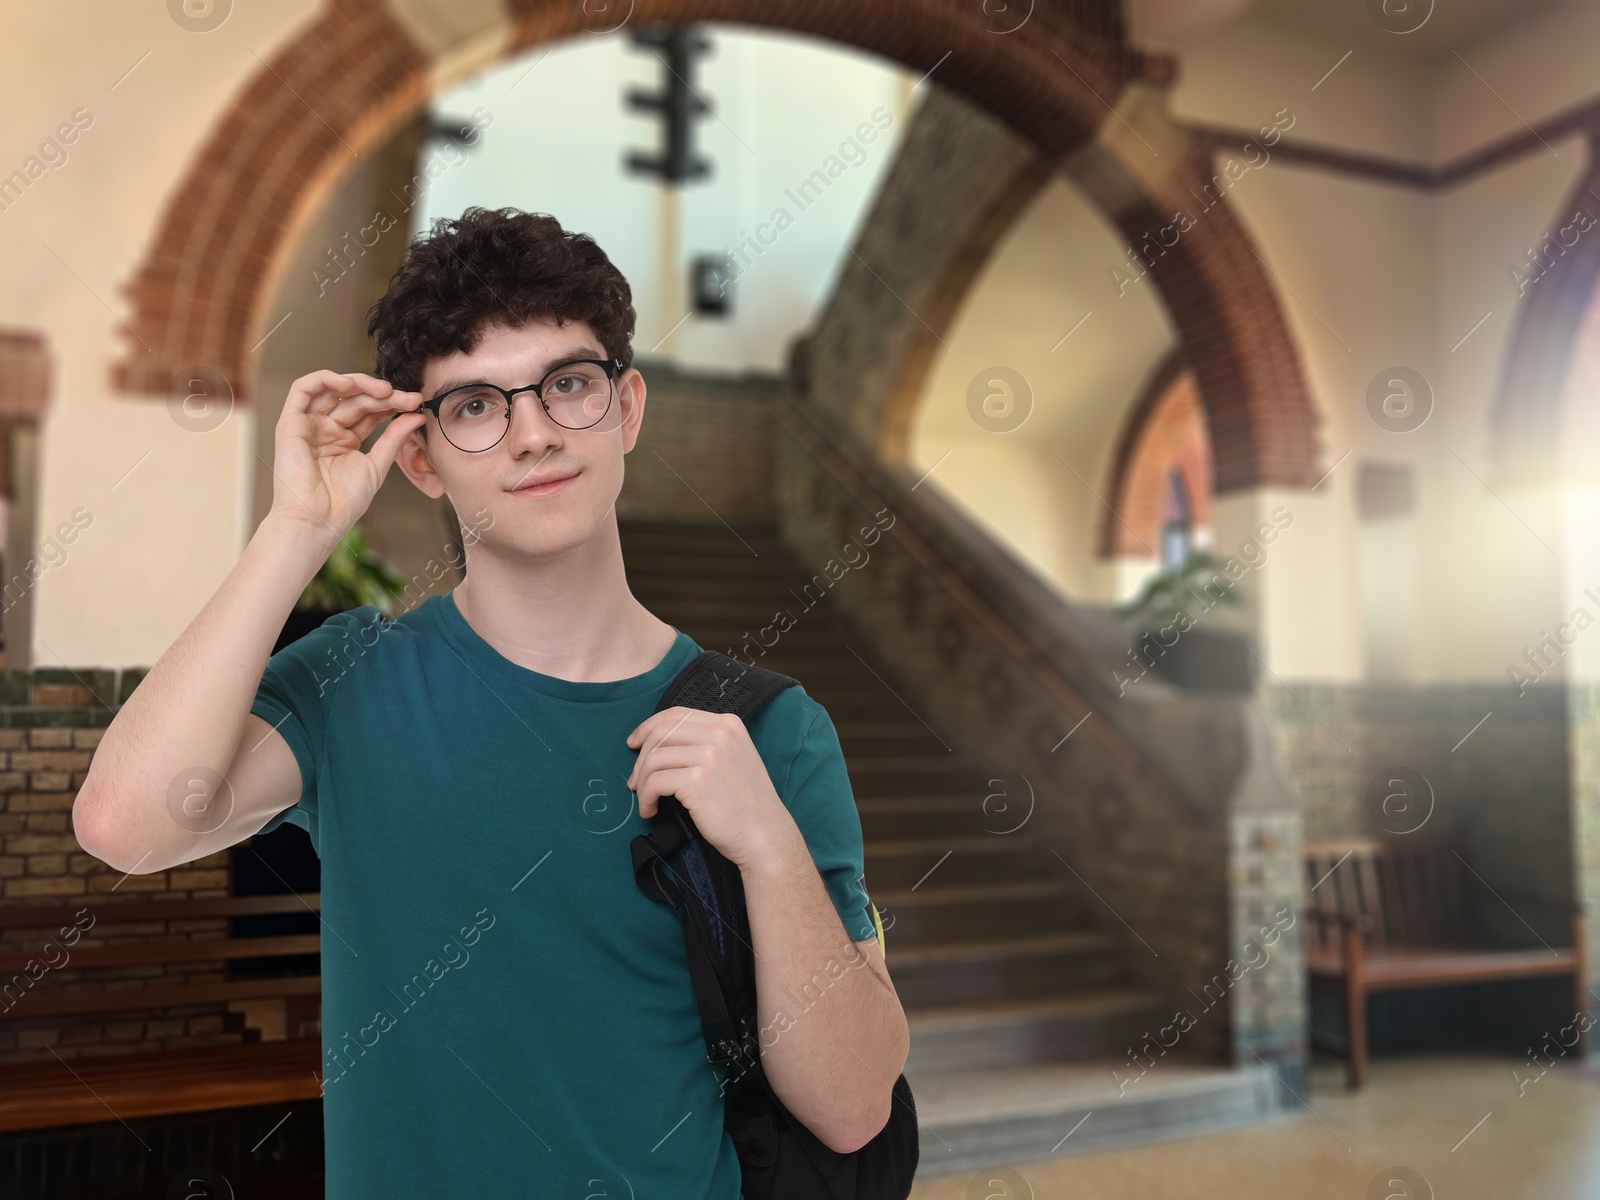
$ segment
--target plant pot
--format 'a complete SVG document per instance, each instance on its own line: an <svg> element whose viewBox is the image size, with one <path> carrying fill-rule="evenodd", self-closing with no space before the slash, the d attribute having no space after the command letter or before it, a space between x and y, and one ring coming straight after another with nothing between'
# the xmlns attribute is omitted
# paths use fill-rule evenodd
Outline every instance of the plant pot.
<svg viewBox="0 0 1600 1200"><path fill-rule="evenodd" d="M1192 628L1180 634L1172 645L1163 645L1157 628L1140 631L1138 641L1141 657L1152 661L1152 669L1166 681L1185 690L1245 694L1254 692L1259 674L1258 661L1251 651L1250 638L1242 634Z"/></svg>

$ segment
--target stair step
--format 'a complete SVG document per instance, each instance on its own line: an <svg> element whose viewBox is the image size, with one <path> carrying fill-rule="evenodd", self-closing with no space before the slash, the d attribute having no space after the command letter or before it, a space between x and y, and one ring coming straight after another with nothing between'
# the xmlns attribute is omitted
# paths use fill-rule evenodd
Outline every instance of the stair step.
<svg viewBox="0 0 1600 1200"><path fill-rule="evenodd" d="M868 881L878 890L907 890L925 879L936 878L943 884L954 885L978 884L999 879L1015 881L1057 878L1062 873L1059 863L1033 843L1015 837L970 835L948 838L911 837L904 840L879 839L865 842L865 860Z"/></svg>
<svg viewBox="0 0 1600 1200"><path fill-rule="evenodd" d="M760 561L764 558L793 565L793 555L774 533L741 531L736 534L720 527L714 532L702 532L621 530L619 539L624 561L643 555L676 556L697 560L722 559Z"/></svg>
<svg viewBox="0 0 1600 1200"><path fill-rule="evenodd" d="M958 792L923 792L889 797L858 800L858 811L863 815L879 815L966 811L974 804L971 795Z"/></svg>
<svg viewBox="0 0 1600 1200"><path fill-rule="evenodd" d="M967 827L962 831L973 834L983 832L983 801L991 791L988 777L982 772L967 768L914 772L910 771L878 770L859 764L870 760L846 759L847 767L855 794L862 798L877 798L918 794L936 786L940 791L966 790L979 820L977 825ZM928 829L925 836L937 836L953 831L949 829Z"/></svg>
<svg viewBox="0 0 1600 1200"><path fill-rule="evenodd" d="M868 794L862 784L856 784L858 812L864 840L875 843L913 839L924 840L945 839L947 845L950 840L982 837L1001 838L1013 837L1025 827L1023 814L1013 818L993 807L985 812L984 801L990 789L986 786L975 787L953 807L907 807L883 809L875 807L889 800L919 800L919 792L910 789L904 796L888 796L881 790Z"/></svg>
<svg viewBox="0 0 1600 1200"><path fill-rule="evenodd" d="M650 608L659 619L682 630L708 648L719 643L738 642L749 646L740 656L759 665L781 670L773 664L775 660L809 662L814 654L822 657L821 665L832 667L831 674L842 682L852 682L851 676L842 672L836 664L854 663L866 681L873 677L848 651L836 655L846 635L820 621L795 623L781 633L774 619L774 609L769 607L753 609L746 613L709 616L657 604Z"/></svg>
<svg viewBox="0 0 1600 1200"><path fill-rule="evenodd" d="M935 881L914 890L869 888L870 897L884 919L886 932L892 929L896 947L996 936L1018 936L1028 933L1060 932L1082 927L1090 912L1078 890L1057 880L1021 881L951 886L939 884Z"/></svg>
<svg viewBox="0 0 1600 1200"><path fill-rule="evenodd" d="M860 756L850 763L851 768L864 774L908 774L944 776L959 771L966 771L983 778L991 777L982 764L950 751L940 751L933 754L922 755Z"/></svg>
<svg viewBox="0 0 1600 1200"><path fill-rule="evenodd" d="M905 692L891 680L888 685L865 674L859 683L834 683L814 676L802 665L794 669L773 668L800 679L810 693L829 710L830 717L836 722L893 711L917 713L915 706L908 709L901 697ZM756 665L766 665L759 658Z"/></svg>
<svg viewBox="0 0 1600 1200"><path fill-rule="evenodd" d="M980 884L934 888L926 890L885 890L880 897L884 902L895 904L902 909L955 903L976 904L1017 899L1044 901L1060 896L1075 896L1077 891L1068 884L1059 880Z"/></svg>
<svg viewBox="0 0 1600 1200"><path fill-rule="evenodd" d="M894 948L889 957L889 968L897 993L908 1012L962 1004L992 1004L1018 999L1063 996L1118 985L1121 973L1115 938L1103 933L1081 930L1013 938L1000 938L979 942L954 942Z"/></svg>
<svg viewBox="0 0 1600 1200"><path fill-rule="evenodd" d="M793 586L796 578L805 578L803 568L787 557L769 555L734 557L721 555L701 557L679 552L638 549L631 550L623 546L625 572L631 590L639 586L649 587L652 580L688 577L703 580L706 587L714 587L725 581L757 581L782 588Z"/></svg>
<svg viewBox="0 0 1600 1200"><path fill-rule="evenodd" d="M1115 945L1115 938L1108 934L1088 930L1028 935L1021 937L942 942L910 947L896 947L890 961L891 971L930 965L962 965L1003 957L1036 955L1049 953L1068 954L1106 949Z"/></svg>
<svg viewBox="0 0 1600 1200"><path fill-rule="evenodd" d="M899 737L917 735L930 736L927 728L913 718L908 717L898 720L881 718L875 719L858 719L841 722L835 719L834 724L841 737L847 734L862 737Z"/></svg>
<svg viewBox="0 0 1600 1200"><path fill-rule="evenodd" d="M657 561L625 561L625 569L630 588L638 598L689 595L714 595L735 598L756 594L794 599L790 589L798 590L799 584L806 581L803 570L792 566L789 572L738 570L703 571L696 560L679 555ZM714 560L727 568L728 560Z"/></svg>
<svg viewBox="0 0 1600 1200"><path fill-rule="evenodd" d="M666 620L666 612L698 615L707 622L758 620L787 627L774 629L773 633L782 636L800 629L816 626L830 627L835 636L846 634L844 628L828 617L814 599L811 604L784 589L757 595L729 594L718 583L680 594L658 592L648 593L653 609Z"/></svg>
<svg viewBox="0 0 1600 1200"><path fill-rule="evenodd" d="M907 1070L923 1134L917 1179L968 1173L999 1164L1038 1162L1049 1157L1094 1152L1235 1128L1275 1116L1282 1110L1278 1086L1265 1065L1231 1068L1183 1060L1163 1060L1134 1084L1122 1086L1112 1072L1129 1077L1124 1055L1097 1059L960 1070Z"/></svg>
<svg viewBox="0 0 1600 1200"><path fill-rule="evenodd" d="M905 1070L949 1070L1114 1055L1160 1023L1158 999L1153 993L1134 989L1104 989L1073 995L907 1010L912 1043Z"/></svg>
<svg viewBox="0 0 1600 1200"><path fill-rule="evenodd" d="M908 734L901 736L863 735L835 727L847 762L859 756L866 757L881 755L944 752L930 734L923 730L920 736Z"/></svg>

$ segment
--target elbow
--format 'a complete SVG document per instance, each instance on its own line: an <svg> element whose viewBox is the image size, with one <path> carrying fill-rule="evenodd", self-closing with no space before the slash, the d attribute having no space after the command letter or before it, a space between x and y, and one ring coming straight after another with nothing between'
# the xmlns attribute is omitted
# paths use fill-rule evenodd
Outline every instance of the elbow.
<svg viewBox="0 0 1600 1200"><path fill-rule="evenodd" d="M91 790L87 780L75 797L71 812L73 835L83 852L101 861L116 870L131 874L139 863L126 853L112 825L109 815L115 804L97 790Z"/></svg>
<svg viewBox="0 0 1600 1200"><path fill-rule="evenodd" d="M849 1154L859 1150L873 1140L886 1126L891 1115L892 1097L886 1093L874 1103L872 1108L849 1125L829 1131L827 1136L818 1135L820 1140L832 1150L841 1154Z"/></svg>
<svg viewBox="0 0 1600 1200"><path fill-rule="evenodd" d="M113 844L106 828L104 805L85 783L74 798L71 813L72 833L82 851L110 865L115 866Z"/></svg>
<svg viewBox="0 0 1600 1200"><path fill-rule="evenodd" d="M819 1139L833 1151L844 1154L853 1153L872 1141L887 1125L891 1117L894 1100L892 1088L882 1087L883 1079L897 1080L902 1073L909 1054L909 1029L904 1014L900 1010L895 1052L885 1065L885 1072L882 1076L874 1075L874 1084L864 1102L865 1106L852 1121L846 1122Z"/></svg>

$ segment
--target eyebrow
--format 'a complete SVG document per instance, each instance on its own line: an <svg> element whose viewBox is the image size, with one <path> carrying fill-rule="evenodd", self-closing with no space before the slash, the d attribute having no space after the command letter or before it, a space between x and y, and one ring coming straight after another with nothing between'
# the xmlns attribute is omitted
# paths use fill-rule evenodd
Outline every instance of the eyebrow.
<svg viewBox="0 0 1600 1200"><path fill-rule="evenodd" d="M577 350L553 360L545 366L536 382L540 382L552 371L572 362L590 360L610 361L612 356L601 350L591 348ZM456 388L478 384L485 384L489 381L479 378L461 376L445 380L439 385L430 399L437 399Z"/></svg>

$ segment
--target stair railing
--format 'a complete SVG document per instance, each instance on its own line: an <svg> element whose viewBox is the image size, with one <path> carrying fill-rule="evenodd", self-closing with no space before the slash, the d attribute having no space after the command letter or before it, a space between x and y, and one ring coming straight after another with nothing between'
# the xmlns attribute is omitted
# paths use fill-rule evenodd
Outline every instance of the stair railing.
<svg viewBox="0 0 1600 1200"><path fill-rule="evenodd" d="M792 393L776 406L777 507L781 534L847 616L913 691L906 697L946 740L983 761L1003 764L1004 779L990 783L1026 809L1035 833L1099 904L1104 928L1120 937L1130 970L1189 1017L1187 1041L1253 1064L1255 1054L1303 1069L1305 999L1295 915L1300 902L1298 797L1269 714L1246 696L1186 694L1150 676L1122 695L1112 672L1128 670L1124 655L1087 612L1054 591L1010 552L902 465L881 461L838 418Z"/></svg>

